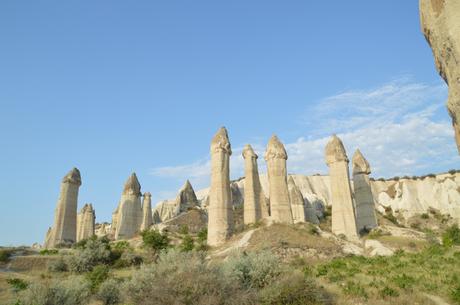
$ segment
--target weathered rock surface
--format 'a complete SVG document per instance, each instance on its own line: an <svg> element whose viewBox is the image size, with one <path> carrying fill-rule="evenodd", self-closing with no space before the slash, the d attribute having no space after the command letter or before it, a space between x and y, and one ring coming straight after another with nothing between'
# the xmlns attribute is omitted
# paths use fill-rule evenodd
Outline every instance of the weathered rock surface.
<svg viewBox="0 0 460 305"><path fill-rule="evenodd" d="M432 49L436 67L439 73L449 86L449 92L447 105L453 124L458 149L460 154L460 1L456 0L420 0L420 16L422 31L426 38Z"/></svg>
<svg viewBox="0 0 460 305"><path fill-rule="evenodd" d="M376 240L369 239L367 240L366 240L364 244L364 248L369 252L369 256L390 256L394 254L394 251L387 247L386 247L380 242Z"/></svg>
<svg viewBox="0 0 460 305"><path fill-rule="evenodd" d="M55 247L61 244L71 244L75 242L77 238L77 216L78 194L79 188L81 184L81 178L79 170L77 168L73 168L62 180L61 185L60 194L55 212L54 226L48 231L45 240L44 247L49 248Z"/></svg>
<svg viewBox="0 0 460 305"><path fill-rule="evenodd" d="M142 220L141 191L141 187L139 182L135 173L133 173L128 179L125 184L118 209L118 213L116 221L117 223L115 234L115 239L127 239L131 238L139 231Z"/></svg>
<svg viewBox="0 0 460 305"><path fill-rule="evenodd" d="M95 217L96 219L95 211L93 208L92 204L85 204L78 215L77 216L77 241L78 241L89 238L95 235Z"/></svg>
<svg viewBox="0 0 460 305"><path fill-rule="evenodd" d="M292 214L293 219L295 223L301 222L305 222L306 220L305 213L305 206L304 199L302 195L302 194L291 176L289 176L288 181L288 187L289 193L290 203Z"/></svg>
<svg viewBox="0 0 460 305"><path fill-rule="evenodd" d="M371 172L370 166L368 162L361 153L359 149L357 149L354 154L352 159L353 169L353 187L356 206L356 219L358 231L365 230L369 231L377 226L377 221L375 213L375 204L370 183L369 175Z"/></svg>
<svg viewBox="0 0 460 305"><path fill-rule="evenodd" d="M140 231L146 230L150 228L153 223L152 211L151 202L151 193L147 192L143 194L143 198L142 209L143 213L142 222L140 227Z"/></svg>
<svg viewBox="0 0 460 305"><path fill-rule="evenodd" d="M325 154L326 164L329 166L332 201L332 232L337 235L343 234L350 239L358 239L358 234L352 194L349 177L348 158L342 142L337 136L333 135L331 139L327 144L325 150Z"/></svg>
<svg viewBox="0 0 460 305"><path fill-rule="evenodd" d="M260 182L257 160L258 156L248 143L243 150L242 155L245 161L244 197L244 225L255 223L261 219L268 217L268 211L266 206L265 197ZM237 188L239 186L235 184Z"/></svg>
<svg viewBox="0 0 460 305"><path fill-rule="evenodd" d="M270 139L268 143L265 155L267 166L269 184L270 204L271 217L273 221L283 223L293 223L292 211L290 207L288 186L287 183L287 174L286 161L288 157L284 146L275 134Z"/></svg>
<svg viewBox="0 0 460 305"><path fill-rule="evenodd" d="M229 159L232 152L227 130L222 126L212 140L210 149L211 157L211 183L209 196L208 219L208 244L212 246L218 245L224 242L231 236L233 229L233 209L229 173Z"/></svg>

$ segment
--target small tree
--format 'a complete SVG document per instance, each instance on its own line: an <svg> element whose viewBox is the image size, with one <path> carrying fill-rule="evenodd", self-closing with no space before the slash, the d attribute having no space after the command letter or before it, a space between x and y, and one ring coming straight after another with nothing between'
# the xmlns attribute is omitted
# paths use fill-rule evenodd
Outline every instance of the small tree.
<svg viewBox="0 0 460 305"><path fill-rule="evenodd" d="M153 250L153 255L157 255L159 251L168 248L169 244L170 241L168 237L165 233L161 233L157 230L145 230L141 232L141 234L143 241L145 247L151 250Z"/></svg>
<svg viewBox="0 0 460 305"><path fill-rule="evenodd" d="M188 252L193 250L194 248L194 241L192 237L188 234L186 234L183 238L181 243L180 248L182 252Z"/></svg>

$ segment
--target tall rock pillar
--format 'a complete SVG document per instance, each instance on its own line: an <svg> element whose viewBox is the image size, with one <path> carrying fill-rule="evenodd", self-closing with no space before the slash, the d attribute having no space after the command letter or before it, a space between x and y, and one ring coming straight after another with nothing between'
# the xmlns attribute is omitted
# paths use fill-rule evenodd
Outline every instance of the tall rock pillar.
<svg viewBox="0 0 460 305"><path fill-rule="evenodd" d="M218 245L224 242L231 236L233 229L233 211L231 195L229 172L229 159L232 152L227 131L224 126L218 130L212 140L210 149L211 157L211 184L209 197L208 218L208 244L212 246Z"/></svg>
<svg viewBox="0 0 460 305"><path fill-rule="evenodd" d="M285 148L276 135L273 135L269 141L267 147L265 158L267 165L269 185L270 202L272 219L276 222L291 224L293 221L290 205L289 194L287 182L287 171L286 166L287 154Z"/></svg>
<svg viewBox="0 0 460 305"><path fill-rule="evenodd" d="M288 186L290 202L293 219L295 223L302 222L306 222L305 204L303 196L293 179L292 176L289 176L288 181Z"/></svg>
<svg viewBox="0 0 460 305"><path fill-rule="evenodd" d="M152 212L151 199L151 194L150 192L146 192L143 196L143 202L142 206L143 214L142 222L140 227L140 231L146 230L150 228L152 226L153 222Z"/></svg>
<svg viewBox="0 0 460 305"><path fill-rule="evenodd" d="M460 152L460 1L456 0L420 0L419 4L420 10L420 16L422 31L432 50L436 67L440 75L448 85L449 89L447 105L449 113L452 118L452 123L454 128L458 151Z"/></svg>
<svg viewBox="0 0 460 305"><path fill-rule="evenodd" d="M60 194L55 212L55 218L53 226L47 237L47 242L44 247L55 247L61 244L71 244L77 241L77 210L78 192L81 185L81 177L78 168L74 168L62 179L60 191Z"/></svg>
<svg viewBox="0 0 460 305"><path fill-rule="evenodd" d="M141 197L141 187L139 182L135 173L133 173L128 179L125 184L124 188L118 208L117 225L115 235L115 239L127 239L131 238L139 231L141 223L142 216Z"/></svg>
<svg viewBox="0 0 460 305"><path fill-rule="evenodd" d="M245 161L245 169L244 192L244 225L252 224L263 218L268 217L268 212L265 201L265 197L262 190L259 177L257 161L258 157L252 148L248 143L243 150L242 155Z"/></svg>
<svg viewBox="0 0 460 305"><path fill-rule="evenodd" d="M358 148L354 154L352 159L353 171L353 180L354 194L356 206L356 219L358 232L364 229L368 230L378 226L375 213L375 205L369 178L371 171L369 164Z"/></svg>
<svg viewBox="0 0 460 305"><path fill-rule="evenodd" d="M332 209L332 232L337 235L343 234L350 239L358 239L358 233L351 189L349 177L348 159L342 141L334 134L326 146L325 153L326 164L328 165L330 178Z"/></svg>
<svg viewBox="0 0 460 305"><path fill-rule="evenodd" d="M85 204L78 215L77 216L77 241L78 241L89 238L95 235L95 211L93 208L92 204Z"/></svg>

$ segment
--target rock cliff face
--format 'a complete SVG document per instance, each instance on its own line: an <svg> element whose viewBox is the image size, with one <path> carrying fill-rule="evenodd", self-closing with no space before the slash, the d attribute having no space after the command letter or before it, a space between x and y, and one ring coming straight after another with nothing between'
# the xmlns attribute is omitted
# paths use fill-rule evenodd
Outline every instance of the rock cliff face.
<svg viewBox="0 0 460 305"><path fill-rule="evenodd" d="M458 221L460 221L460 173L455 173L447 174L439 174L434 177L430 177L414 179L408 179L377 181L371 181L372 191L377 210L382 212L389 207L394 211L399 211L407 218L414 215L426 212L430 209L434 209L443 214L448 214ZM311 204L318 217L322 217L325 207L330 205L331 201L331 195L329 185L329 176L323 176L317 175L313 176L295 175L290 175L305 199ZM203 189L196 192L201 207L205 209L209 189ZM260 175L260 181L264 193L269 195L268 188L268 180L266 175ZM240 194L244 194L244 179L241 179L231 184L239 187ZM241 198L239 197L233 200L235 205L240 204ZM177 215L171 215L169 219Z"/></svg>
<svg viewBox="0 0 460 305"><path fill-rule="evenodd" d="M460 1L456 0L420 0L420 16L422 31L426 38L432 49L436 67L441 77L445 80L449 87L449 94L447 104L448 109L452 119L458 149L460 153Z"/></svg>

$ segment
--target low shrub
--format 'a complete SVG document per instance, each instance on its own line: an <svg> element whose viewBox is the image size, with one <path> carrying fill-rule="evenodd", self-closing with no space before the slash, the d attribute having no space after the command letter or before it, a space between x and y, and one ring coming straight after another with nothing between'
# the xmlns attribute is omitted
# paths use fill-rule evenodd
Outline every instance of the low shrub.
<svg viewBox="0 0 460 305"><path fill-rule="evenodd" d="M13 251L9 249L0 249L0 262L8 262L11 256Z"/></svg>
<svg viewBox="0 0 460 305"><path fill-rule="evenodd" d="M87 281L86 281L81 277L72 276L64 280L55 280L50 283L46 282L38 282L30 284L28 288L20 293L19 298L20 305L35 305L39 304L54 305L81 305L88 304L91 293L90 287Z"/></svg>
<svg viewBox="0 0 460 305"><path fill-rule="evenodd" d="M113 305L118 304L120 303L122 299L120 291L120 283L118 280L114 279L109 279L105 281L100 285L98 293L96 295L97 299L99 299L105 305Z"/></svg>
<svg viewBox="0 0 460 305"><path fill-rule="evenodd" d="M18 292L27 289L28 285L28 283L21 279L17 278L11 278L6 280L14 292Z"/></svg>
<svg viewBox="0 0 460 305"><path fill-rule="evenodd" d="M66 260L61 256L56 260L50 261L48 264L48 271L53 272L67 272L69 269Z"/></svg>
<svg viewBox="0 0 460 305"><path fill-rule="evenodd" d="M459 225L452 225L443 233L442 238L443 245L447 246L448 247L455 245L460 245L460 228L457 226Z"/></svg>
<svg viewBox="0 0 460 305"><path fill-rule="evenodd" d="M422 213L421 216L422 219L429 219L429 214L427 213Z"/></svg>
<svg viewBox="0 0 460 305"><path fill-rule="evenodd" d="M396 290L388 286L386 286L379 291L379 295L383 298L390 297L397 297L399 296L399 292Z"/></svg>
<svg viewBox="0 0 460 305"><path fill-rule="evenodd" d="M40 250L39 254L42 255L56 255L60 252L56 249L42 249L44 250Z"/></svg>
<svg viewBox="0 0 460 305"><path fill-rule="evenodd" d="M83 245L78 247L78 252L74 255L69 256L67 259L67 263L70 271L79 273L92 271L95 266L102 264L109 264L113 262L112 252L110 248L109 241L103 238L97 239L92 238L87 240Z"/></svg>
<svg viewBox="0 0 460 305"><path fill-rule="evenodd" d="M182 241L179 247L180 247L181 251L184 252L192 251L194 248L194 241L192 237L191 237L188 233L183 236Z"/></svg>
<svg viewBox="0 0 460 305"><path fill-rule="evenodd" d="M368 299L368 295L364 287L360 284L356 282L352 281L347 281L345 285L342 288L343 292L347 295L364 298L364 299Z"/></svg>
<svg viewBox="0 0 460 305"><path fill-rule="evenodd" d="M90 272L85 275L85 278L89 281L92 291L96 291L97 289L100 285L102 283L108 278L110 270L108 266L104 265L98 265Z"/></svg>

